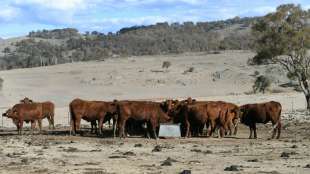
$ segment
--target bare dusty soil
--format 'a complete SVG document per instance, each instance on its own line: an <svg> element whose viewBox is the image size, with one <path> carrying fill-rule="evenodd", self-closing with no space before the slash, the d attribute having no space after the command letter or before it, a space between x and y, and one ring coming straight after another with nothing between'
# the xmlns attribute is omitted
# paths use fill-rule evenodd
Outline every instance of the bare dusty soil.
<svg viewBox="0 0 310 174"><path fill-rule="evenodd" d="M3 80L2 89L0 93L0 113L4 112L26 96L36 101L53 101L56 106L55 115L56 131L47 131L47 127L42 135L30 135L29 125L25 125L25 131L22 136L18 136L12 121L2 116L0 130L0 173L98 173L179 173L185 170L190 170L194 173L269 173L273 174L284 173L310 173L310 128L309 124L310 116L304 111L305 101L303 94L294 91L292 87L283 87L290 83L283 69L276 65L248 66L246 61L255 54L248 51L227 51L220 54L192 53L179 55L132 57L128 58L110 59L98 62L80 62L47 67L1 71L0 76ZM165 139L155 140L138 137L123 139L109 137L111 131L107 130L105 137L100 137L87 133L82 136L69 136L69 122L68 105L71 100L77 97L88 100L104 100L123 99L159 101L169 98L183 99L189 96L201 100L221 100L235 103L239 105L273 100L282 103L283 132L281 140L269 140L271 133L271 125L259 125L258 130L258 140L248 140L249 130L242 125L237 136L219 139L206 137L183 139ZM272 80L272 84L265 94L252 94L252 86L257 74L267 76ZM170 61L171 65L168 69L162 68L163 61ZM82 122L83 126L89 127L89 123ZM43 125L48 126L45 119Z"/></svg>
<svg viewBox="0 0 310 174"><path fill-rule="evenodd" d="M281 140L270 140L271 125L258 125L258 139L248 139L249 131L247 127L241 125L237 136L222 138L223 139L201 137L197 138L163 139L156 140L139 137L130 137L125 139L111 138L108 134L103 137L97 137L89 133L89 130L84 129L85 134L82 136L70 136L67 128L58 128L53 131L47 131L47 128L40 136L39 134L31 135L29 130L24 132L20 137L14 129L9 129L1 130L0 135L0 156L1 160L0 169L0 173L85 173L89 174L94 173L147 173L151 174L158 173L179 173L185 170L189 170L193 173L268 173L276 174L281 173L310 173L310 132L308 123L301 123L297 121L284 121L284 128Z"/></svg>

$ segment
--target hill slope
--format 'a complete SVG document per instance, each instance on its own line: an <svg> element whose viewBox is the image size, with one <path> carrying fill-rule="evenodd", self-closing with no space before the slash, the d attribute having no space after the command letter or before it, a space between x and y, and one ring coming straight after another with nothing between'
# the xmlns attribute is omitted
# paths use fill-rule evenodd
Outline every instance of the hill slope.
<svg viewBox="0 0 310 174"><path fill-rule="evenodd" d="M34 32L30 32L28 36L22 40L17 40L13 42L6 40L7 43L0 47L2 53L7 46L6 52L0 58L0 69L25 68L52 65L70 62L94 60L100 60L110 57L120 57L148 55L176 54L187 52L195 52L221 50L239 50L249 49L251 45L252 37L250 33L250 24L259 18L234 18L225 21L205 22L200 22L196 23L190 22L186 22L182 24L176 23L171 24L165 23L158 23L154 25L146 26L136 26L122 29L116 33L111 33L105 34L94 31L90 33L81 34L75 29L70 28L51 30L45 30Z"/></svg>

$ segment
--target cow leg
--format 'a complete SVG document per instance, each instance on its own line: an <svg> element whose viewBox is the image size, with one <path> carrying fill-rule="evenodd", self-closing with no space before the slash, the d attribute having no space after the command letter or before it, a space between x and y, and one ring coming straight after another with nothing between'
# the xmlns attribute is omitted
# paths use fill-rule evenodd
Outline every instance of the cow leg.
<svg viewBox="0 0 310 174"><path fill-rule="evenodd" d="M238 130L238 128L239 120L236 119L233 124L234 126L234 135L236 135Z"/></svg>
<svg viewBox="0 0 310 174"><path fill-rule="evenodd" d="M117 121L116 120L118 119L113 118L113 138L117 137L116 136L116 127Z"/></svg>
<svg viewBox="0 0 310 174"><path fill-rule="evenodd" d="M256 126L255 122L253 125L254 137L254 139L257 139Z"/></svg>
<svg viewBox="0 0 310 174"><path fill-rule="evenodd" d="M104 118L100 118L98 128L99 126L99 135L102 136L103 134L103 130L102 132L103 128L103 124Z"/></svg>
<svg viewBox="0 0 310 174"><path fill-rule="evenodd" d="M111 123L109 118L108 123L109 128L111 128Z"/></svg>
<svg viewBox="0 0 310 174"><path fill-rule="evenodd" d="M55 129L54 120L54 114L51 114L50 117L50 119L53 131Z"/></svg>
<svg viewBox="0 0 310 174"><path fill-rule="evenodd" d="M185 131L186 129L185 137L189 138L190 136L190 124L187 120L185 123Z"/></svg>
<svg viewBox="0 0 310 174"><path fill-rule="evenodd" d="M273 124L273 129L272 138L271 136L272 140L274 138L276 133L277 133L277 139L281 138L280 137L281 131L281 123L279 120L275 125L273 122L272 126Z"/></svg>
<svg viewBox="0 0 310 174"><path fill-rule="evenodd" d="M155 139L159 139L158 138L156 131L157 125L158 125L157 120L151 120L152 129L153 133Z"/></svg>
<svg viewBox="0 0 310 174"><path fill-rule="evenodd" d="M92 120L91 122L91 133L93 133L94 129L94 124Z"/></svg>
<svg viewBox="0 0 310 174"><path fill-rule="evenodd" d="M80 125L81 119L76 119L75 122L75 132L80 134L81 136L83 134L81 130L80 129Z"/></svg>
<svg viewBox="0 0 310 174"><path fill-rule="evenodd" d="M121 138L125 138L125 132L124 131L126 123L126 120L120 120L117 122L119 134L120 139Z"/></svg>
<svg viewBox="0 0 310 174"><path fill-rule="evenodd" d="M211 130L209 134L209 137L211 137L215 130L216 122L213 120L210 121Z"/></svg>
<svg viewBox="0 0 310 174"><path fill-rule="evenodd" d="M39 132L41 135L42 125L42 120L38 120Z"/></svg>
<svg viewBox="0 0 310 174"><path fill-rule="evenodd" d="M143 126L142 126L144 130L145 138L151 139L149 138L151 138L150 133L150 128L152 127L149 122L147 122L143 123Z"/></svg>
<svg viewBox="0 0 310 174"><path fill-rule="evenodd" d="M220 126L219 131L218 138L223 138L225 134L226 130L225 132L226 129L222 126Z"/></svg>
<svg viewBox="0 0 310 174"><path fill-rule="evenodd" d="M278 121L278 127L277 125L278 133L276 138L279 139L281 134L281 128L282 126L280 121Z"/></svg>
<svg viewBox="0 0 310 174"><path fill-rule="evenodd" d="M19 126L19 135L22 135L23 121L24 120L19 120L19 124L18 122Z"/></svg>
<svg viewBox="0 0 310 174"><path fill-rule="evenodd" d="M33 135L34 130L36 125L36 123L33 119L31 122L31 134Z"/></svg>
<svg viewBox="0 0 310 174"><path fill-rule="evenodd" d="M76 129L75 122L72 118L70 122L71 122L71 131L73 136L77 135L76 134Z"/></svg>
<svg viewBox="0 0 310 174"><path fill-rule="evenodd" d="M250 134L249 139L252 139L253 129L252 125L249 126L250 130Z"/></svg>

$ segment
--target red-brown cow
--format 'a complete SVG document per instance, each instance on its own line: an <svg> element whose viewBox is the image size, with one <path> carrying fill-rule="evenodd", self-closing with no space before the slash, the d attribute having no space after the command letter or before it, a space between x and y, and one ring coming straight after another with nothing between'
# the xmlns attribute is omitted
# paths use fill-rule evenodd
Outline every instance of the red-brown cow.
<svg viewBox="0 0 310 174"><path fill-rule="evenodd" d="M135 120L143 121L147 123L151 126L152 130L152 134L154 135L155 139L157 139L157 135L156 130L159 125L159 123L165 122L169 122L171 119L167 114L162 103L143 101L120 101L122 102L117 102L118 118L118 122L117 120L119 135L120 138L125 137L125 127L126 121L130 118L134 119Z"/></svg>
<svg viewBox="0 0 310 174"><path fill-rule="evenodd" d="M51 101L39 102L35 102L27 97L23 98L25 99L20 100L21 103L30 104L28 103L33 103L42 104L42 109L43 117L46 117L48 120L49 124L49 128L51 128L55 129L54 122L54 117L55 107L54 103L50 102Z"/></svg>
<svg viewBox="0 0 310 174"><path fill-rule="evenodd" d="M219 126L223 126L221 130L226 132L225 133L226 135L227 131L229 135L232 135L233 130L232 132L232 127L234 127L234 132L233 134L235 135L237 134L238 124L239 120L240 110L238 106L232 103L220 101L217 101L221 106L223 114L221 114L222 118L221 116L219 123ZM223 134L222 131L221 134Z"/></svg>
<svg viewBox="0 0 310 174"><path fill-rule="evenodd" d="M29 104L18 104L14 105L12 109L7 110L2 116L9 117L7 118L12 118L13 122L16 124L18 131L19 134L22 134L22 130L23 124L24 121L29 122L31 122L32 131L33 129L35 124L33 123L38 120L40 132L42 128L42 119L46 117L43 116L42 109L42 104L31 103Z"/></svg>
<svg viewBox="0 0 310 174"><path fill-rule="evenodd" d="M102 135L102 132L103 124L106 120L106 116L109 115L115 115L116 111L116 106L114 102L94 101L88 101L79 99L75 99L70 103L69 107L71 116L71 126L73 135L75 135L77 131L80 131L80 123L81 119L94 123L94 122L99 121L99 134ZM113 125L114 123L116 121L113 121Z"/></svg>
<svg viewBox="0 0 310 174"><path fill-rule="evenodd" d="M277 131L277 139L280 138L281 130L281 113L282 107L280 103L274 101L270 101L270 102L254 104L247 104L240 107L241 115L241 123L245 124L245 125L249 126L250 130L250 134L249 139L253 138L252 136L252 132L254 132L254 136L255 140L257 138L256 129L256 123L262 123L266 124L267 122L271 121L273 126L273 132L272 137L273 139Z"/></svg>

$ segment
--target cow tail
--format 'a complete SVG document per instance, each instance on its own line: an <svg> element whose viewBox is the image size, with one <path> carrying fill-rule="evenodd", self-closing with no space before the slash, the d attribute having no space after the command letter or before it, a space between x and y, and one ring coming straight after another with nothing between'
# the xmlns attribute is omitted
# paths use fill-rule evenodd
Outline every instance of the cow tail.
<svg viewBox="0 0 310 174"><path fill-rule="evenodd" d="M275 129L279 126L281 126L281 117L282 107L283 106L279 105L278 119L278 120L274 126L273 125L273 129Z"/></svg>

